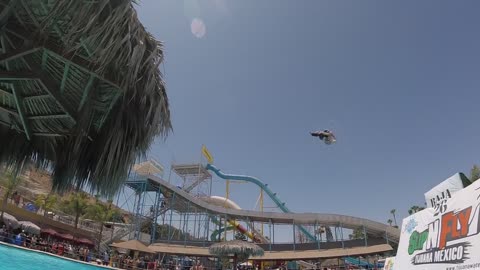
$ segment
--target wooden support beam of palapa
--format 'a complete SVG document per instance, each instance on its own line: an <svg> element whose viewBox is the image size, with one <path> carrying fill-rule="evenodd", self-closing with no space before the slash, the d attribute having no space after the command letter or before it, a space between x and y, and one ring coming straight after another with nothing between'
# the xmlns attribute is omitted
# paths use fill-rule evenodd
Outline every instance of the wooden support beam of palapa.
<svg viewBox="0 0 480 270"><path fill-rule="evenodd" d="M36 79L35 74L29 71L10 71L0 70L0 81L12 81L29 80Z"/></svg>
<svg viewBox="0 0 480 270"><path fill-rule="evenodd" d="M36 80L44 89L49 95L55 99L57 103L60 107L74 122L78 122L78 117L76 111L73 107L63 96L60 92L60 86L52 79L51 79L47 73L41 70L39 66L37 66L33 63L29 62L30 65L34 68L33 73L35 74Z"/></svg>
<svg viewBox="0 0 480 270"><path fill-rule="evenodd" d="M31 46L28 46L17 49L14 49L9 51L5 53L0 54L0 63L1 63L16 59L35 52L41 49L40 47Z"/></svg>
<svg viewBox="0 0 480 270"><path fill-rule="evenodd" d="M85 72L89 73L101 80L107 83L121 91L123 90L113 79L110 75L106 74L99 76L96 72L98 69L98 65L80 56L74 52L65 52L65 49L54 43L47 40L47 41L41 43L41 47L49 51L49 53L60 58L61 58L68 63L69 62ZM29 38L32 34L21 26L22 25L13 25L9 26L4 30L9 33L25 40L27 44L33 44L32 40Z"/></svg>
<svg viewBox="0 0 480 270"><path fill-rule="evenodd" d="M18 112L11 108L8 108L0 105L0 111L3 111L10 114L14 115L18 117L19 116Z"/></svg>

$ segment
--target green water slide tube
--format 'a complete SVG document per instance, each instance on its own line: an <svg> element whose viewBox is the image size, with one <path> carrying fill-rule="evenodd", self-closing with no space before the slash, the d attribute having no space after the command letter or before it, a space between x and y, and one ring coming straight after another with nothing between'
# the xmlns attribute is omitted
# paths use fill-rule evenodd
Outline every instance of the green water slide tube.
<svg viewBox="0 0 480 270"><path fill-rule="evenodd" d="M214 231L213 232L211 235L211 241L216 241L218 240L218 236L225 231L235 230L235 227L233 226L227 226L226 228L224 227L218 229ZM222 226L218 220L214 217L212 217L214 216L210 217L212 222L215 224Z"/></svg>

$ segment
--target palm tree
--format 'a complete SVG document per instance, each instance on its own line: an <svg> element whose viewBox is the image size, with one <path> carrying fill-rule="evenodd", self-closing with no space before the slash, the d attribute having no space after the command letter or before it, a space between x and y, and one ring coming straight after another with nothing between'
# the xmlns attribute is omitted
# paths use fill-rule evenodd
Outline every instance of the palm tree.
<svg viewBox="0 0 480 270"><path fill-rule="evenodd" d="M396 227L397 227L396 214L395 216L396 210L397 209L393 209L389 212L392 214L395 226Z"/></svg>
<svg viewBox="0 0 480 270"><path fill-rule="evenodd" d="M17 186L20 184L21 178L20 178L15 175L11 174L7 176L7 181L5 184L5 188L2 205L2 211L0 216L0 220L3 220L4 212L6 208L8 200L8 199L13 193Z"/></svg>
<svg viewBox="0 0 480 270"><path fill-rule="evenodd" d="M38 210L43 209L44 211L44 216L46 215L48 211L53 210L57 204L58 200L58 196L54 194L50 194L46 195L44 194L40 194L38 195L37 195L34 202L37 207L39 207Z"/></svg>
<svg viewBox="0 0 480 270"><path fill-rule="evenodd" d="M96 195L96 204L91 204L87 207L85 217L89 218L96 221L100 224L99 235L98 239L100 244L102 239L103 231L104 226L106 222L113 221L115 217L119 216L120 214L119 210L113 207L112 200L108 200L107 204L101 202Z"/></svg>
<svg viewBox="0 0 480 270"><path fill-rule="evenodd" d="M388 219L387 222L391 227L393 222L392 220L393 219Z"/></svg>
<svg viewBox="0 0 480 270"><path fill-rule="evenodd" d="M353 233L349 235L349 239L351 240L360 239L365 239L364 231L363 228L359 227L357 228L356 228L351 232Z"/></svg>
<svg viewBox="0 0 480 270"><path fill-rule="evenodd" d="M411 215L425 209L425 207L422 207L420 206L415 205L411 207L408 211L409 214Z"/></svg>
<svg viewBox="0 0 480 270"><path fill-rule="evenodd" d="M86 214L87 207L89 206L89 199L87 194L83 192L73 192L75 193L71 193L69 197L62 202L61 206L61 210L67 214L73 215L75 217L74 226L76 229L78 226L79 218Z"/></svg>

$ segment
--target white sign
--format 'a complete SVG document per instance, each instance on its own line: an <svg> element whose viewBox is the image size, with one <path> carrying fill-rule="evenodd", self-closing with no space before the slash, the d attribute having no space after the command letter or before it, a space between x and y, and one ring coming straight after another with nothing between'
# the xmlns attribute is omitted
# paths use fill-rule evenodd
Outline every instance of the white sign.
<svg viewBox="0 0 480 270"><path fill-rule="evenodd" d="M436 269L446 270L469 269L480 269L480 180L457 192L441 208L428 208L408 217L403 220L401 235L397 254L395 262L395 269L406 270L413 270L418 269L425 270Z"/></svg>
<svg viewBox="0 0 480 270"><path fill-rule="evenodd" d="M429 191L424 194L426 199L427 207L439 208L443 206L452 196L452 195L470 184L470 182L466 176L462 173L456 173L456 174L447 179L441 183L434 187Z"/></svg>

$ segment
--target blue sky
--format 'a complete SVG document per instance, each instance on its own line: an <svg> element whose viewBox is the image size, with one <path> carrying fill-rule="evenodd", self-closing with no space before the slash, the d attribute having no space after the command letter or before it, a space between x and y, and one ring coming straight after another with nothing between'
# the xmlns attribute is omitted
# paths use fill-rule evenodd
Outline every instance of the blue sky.
<svg viewBox="0 0 480 270"><path fill-rule="evenodd" d="M162 67L170 101L174 131L165 141L159 140L152 146L151 155L168 167L171 162L199 162L201 144L206 144L215 157L215 164L225 172L256 176L266 182L293 211L347 214L386 222L391 208L397 209L399 224L412 204L424 204L423 192L459 171L468 172L473 163L480 163L478 155L479 141L480 53L480 38L478 34L480 1L333 1L253 0L232 1L216 0L187 1L173 0L143 0L137 8L141 21L156 38L164 42L166 60ZM243 207L252 209L259 193L254 186L233 185L232 198ZM309 131L326 128L334 129L339 142L330 147L309 136ZM206 31L204 38L196 38L189 29L193 18L204 20ZM215 179L215 195L224 195L224 183Z"/></svg>

